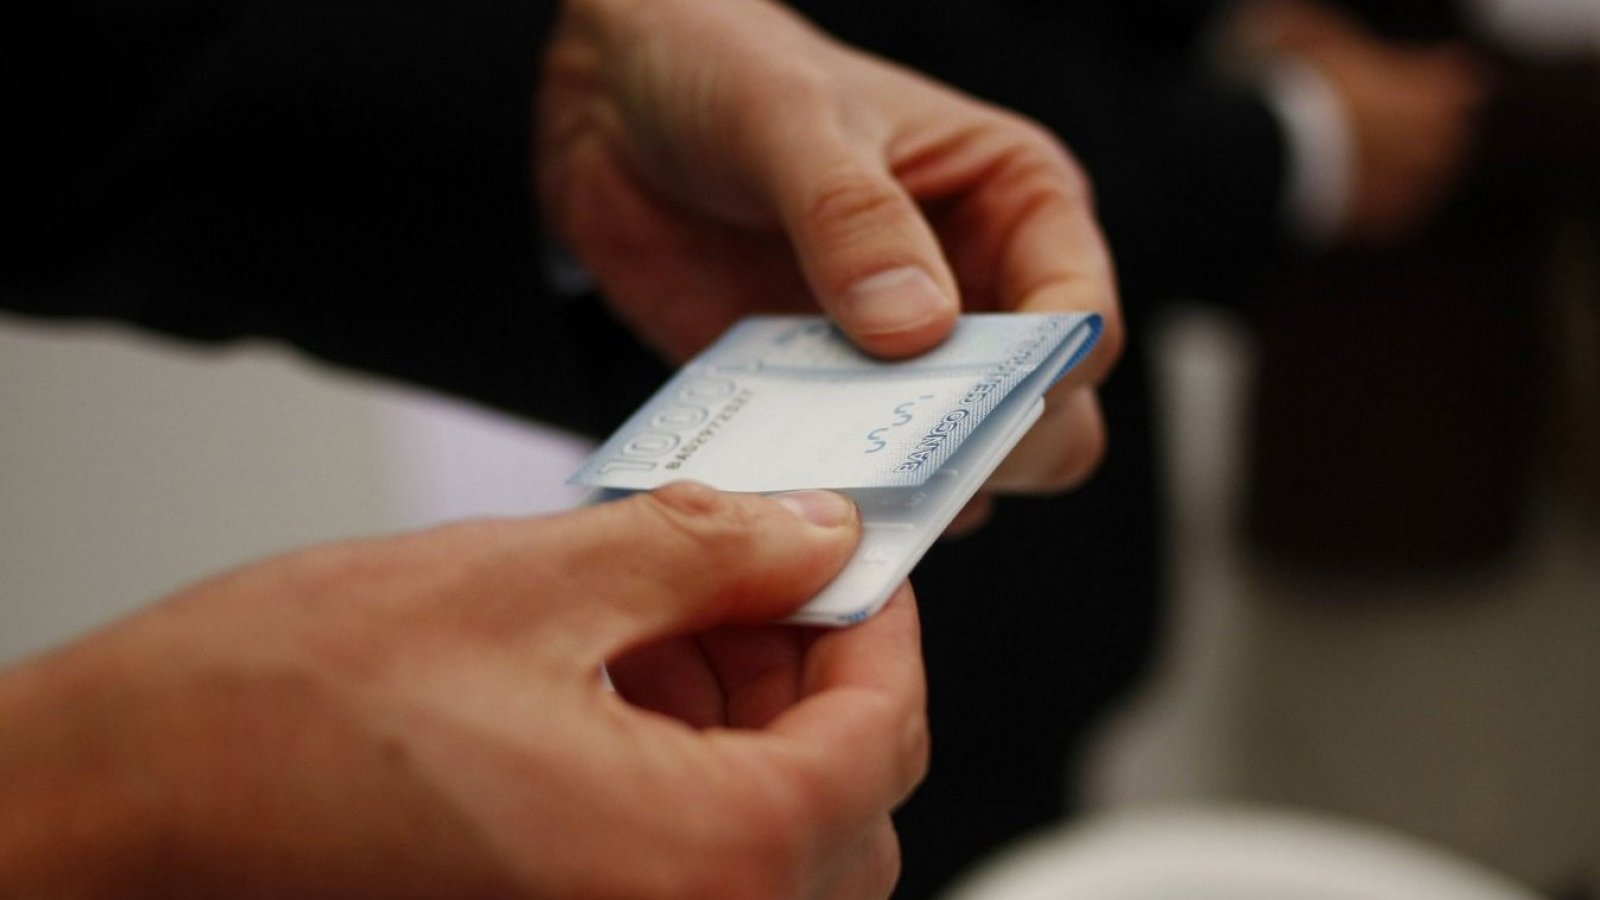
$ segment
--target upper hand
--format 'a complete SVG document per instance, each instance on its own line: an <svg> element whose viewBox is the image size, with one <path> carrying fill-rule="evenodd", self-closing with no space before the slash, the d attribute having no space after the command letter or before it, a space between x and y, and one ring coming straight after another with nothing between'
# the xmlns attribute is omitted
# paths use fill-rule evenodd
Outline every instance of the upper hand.
<svg viewBox="0 0 1600 900"><path fill-rule="evenodd" d="M1077 165L1049 134L1031 123L837 43L767 0L569 0L550 46L539 107L535 165L546 218L598 281L618 315L669 358L684 360L747 312L825 310L860 347L876 355L899 358L928 350L946 336L960 310L1091 311L1106 317L1106 331L1097 354L1051 393L1044 418L991 483L1012 490L1055 490L1085 478L1102 453L1103 435L1093 389L1120 351L1121 327L1110 261L1094 219L1088 185Z"/></svg>

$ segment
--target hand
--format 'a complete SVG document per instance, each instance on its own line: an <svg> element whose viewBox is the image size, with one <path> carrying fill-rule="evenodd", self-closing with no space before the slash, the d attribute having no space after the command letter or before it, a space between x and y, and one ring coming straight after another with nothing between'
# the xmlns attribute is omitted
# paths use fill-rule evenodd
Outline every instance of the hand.
<svg viewBox="0 0 1600 900"><path fill-rule="evenodd" d="M1426 225L1456 183L1470 153L1475 112L1488 90L1483 66L1471 51L1453 42L1419 46L1383 40L1343 14L1311 0L1273 0L1255 5L1249 30L1263 38L1273 52L1298 56L1318 69L1339 97L1355 144L1354 183L1344 237L1357 243L1390 244L1407 238Z"/></svg>
<svg viewBox="0 0 1600 900"><path fill-rule="evenodd" d="M682 361L747 312L825 310L867 352L893 358L926 351L948 334L958 310L1099 311L1108 325L1098 353L1052 393L1043 419L991 484L1014 490L1058 490L1085 478L1102 453L1104 438L1092 386L1104 377L1119 351L1121 336L1111 265L1092 215L1089 189L1077 165L1046 132L1030 123L836 43L768 0L569 0L546 56L535 164L546 219L595 276L619 316L669 358Z"/></svg>
<svg viewBox="0 0 1600 900"><path fill-rule="evenodd" d="M861 627L823 633L761 624L792 611L840 569L859 536L853 508L838 495L809 493L778 501L682 484L616 503L544 519L484 522L297 553L207 582L95 637L0 677L0 882L25 895L385 897L866 897L886 895L899 858L887 816L921 776L927 749L917 626L909 589ZM638 707L602 687L600 665L618 659L619 680ZM659 647L696 648L689 664L664 653ZM812 510L808 522L784 506Z"/></svg>

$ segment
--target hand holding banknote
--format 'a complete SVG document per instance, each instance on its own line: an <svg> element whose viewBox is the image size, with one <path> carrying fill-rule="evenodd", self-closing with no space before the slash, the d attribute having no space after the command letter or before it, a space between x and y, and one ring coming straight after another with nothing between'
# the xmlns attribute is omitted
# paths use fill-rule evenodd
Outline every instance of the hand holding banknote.
<svg viewBox="0 0 1600 900"><path fill-rule="evenodd" d="M702 349L740 317L755 312L808 312L819 304L862 349L882 357L924 353L947 336L959 311L1099 312L1106 327L1096 354L1053 390L1044 417L990 483L1009 490L1061 489L1083 479L1103 451L1102 429L1093 390L1119 353L1120 329L1111 266L1093 217L1087 183L1074 162L1046 132L1030 123L834 42L767 0L576 0L567 4L548 53L537 146L541 199L550 222L599 282L619 316L666 356L680 362Z"/></svg>
<svg viewBox="0 0 1600 900"><path fill-rule="evenodd" d="M20 896L191 896L884 897L896 876L897 846L888 815L921 777L928 752L917 622L908 589L858 627L830 632L754 625L792 614L842 569L861 535L855 517L819 524L823 495L810 494L797 519L778 501L681 485L549 519L481 523L300 552L204 583L129 620L0 676L0 885ZM1045 133L1026 122L833 43L766 0L564 0L536 103L536 169L546 220L600 281L621 316L668 356L682 361L747 312L825 309L859 347L879 358L918 355L942 342L961 310L1099 313L1105 331L1095 353L1054 389L1049 410L1000 481L1015 487L1057 486L1083 476L1101 451L1092 387L1112 364L1121 335L1110 270L1079 169ZM602 690L600 664L609 664L619 693Z"/></svg>
<svg viewBox="0 0 1600 900"><path fill-rule="evenodd" d="M852 496L861 514L863 539L845 569L790 620L810 624L849 625L862 621L887 602L927 549L1042 415L1046 391L1091 355L1103 323L1095 314L965 314L942 345L914 359L890 361L864 354L822 316L751 316L690 361L591 455L570 481L599 489L590 499L603 502L686 479L724 490L750 492L831 489Z"/></svg>
<svg viewBox="0 0 1600 900"><path fill-rule="evenodd" d="M624 502L540 519L468 523L419 534L324 547L285 556L204 583L88 640L0 676L0 895L23 897L883 897L895 878L898 855L887 815L921 776L927 751L917 625L909 593L862 627L819 635L756 624L787 614L839 569L859 534L851 505L832 493L793 494L778 501L679 485ZM604 690L599 667L605 662L643 710Z"/></svg>

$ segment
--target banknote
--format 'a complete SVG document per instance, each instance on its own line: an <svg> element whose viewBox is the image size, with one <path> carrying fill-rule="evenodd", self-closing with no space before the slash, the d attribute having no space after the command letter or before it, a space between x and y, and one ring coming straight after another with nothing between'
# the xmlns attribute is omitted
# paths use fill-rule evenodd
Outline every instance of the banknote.
<svg viewBox="0 0 1600 900"><path fill-rule="evenodd" d="M885 361L862 353L821 316L762 316L746 318L685 366L586 461L570 482L597 488L596 502L689 479L729 491L768 492L813 488L840 490L854 498L862 511L863 541L844 571L793 619L814 624L846 624L864 619L882 605L959 510L1040 415L1045 390L1089 354L1103 326L1095 314L968 314L941 346L910 360Z"/></svg>
<svg viewBox="0 0 1600 900"><path fill-rule="evenodd" d="M974 314L961 317L952 335L936 349L910 360L888 361L863 354L822 317L766 316L746 318L686 366L595 452L571 480L575 484L633 490L649 490L675 480L697 480L724 490L761 492L820 487L839 489L919 485L926 481L1018 386L1039 375L1039 393L1086 352L1100 325L1091 315Z"/></svg>

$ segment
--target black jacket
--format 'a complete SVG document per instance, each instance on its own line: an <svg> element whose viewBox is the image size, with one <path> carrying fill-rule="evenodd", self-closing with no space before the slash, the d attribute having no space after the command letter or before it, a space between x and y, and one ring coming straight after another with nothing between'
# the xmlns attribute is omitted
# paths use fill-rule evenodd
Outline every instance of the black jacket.
<svg viewBox="0 0 1600 900"><path fill-rule="evenodd" d="M0 305L29 314L112 318L195 339L279 338L336 363L413 381L580 430L608 429L660 376L662 369L593 303L557 297L548 288L533 199L529 139L537 67L554 0L339 0L176 0L172 2L30 4L29 21L10 31L3 90L20 159L12 163L3 215L19 238L0 247Z"/></svg>

